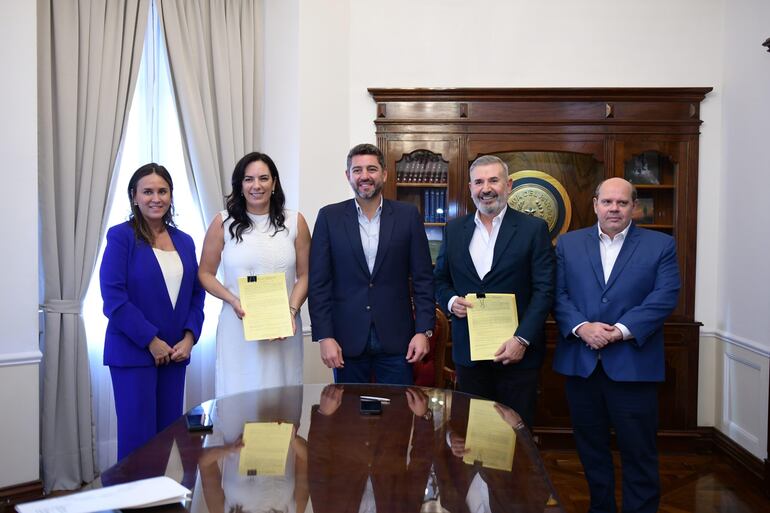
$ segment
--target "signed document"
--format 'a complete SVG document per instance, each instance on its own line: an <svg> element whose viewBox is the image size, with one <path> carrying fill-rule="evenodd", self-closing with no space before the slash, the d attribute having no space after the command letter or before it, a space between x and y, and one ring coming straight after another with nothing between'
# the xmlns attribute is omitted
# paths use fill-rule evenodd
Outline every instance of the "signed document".
<svg viewBox="0 0 770 513"><path fill-rule="evenodd" d="M471 361L492 360L495 353L505 341L513 336L518 326L518 317L514 294L489 293L480 298L475 294L467 294L466 299L474 305L467 310L470 344Z"/></svg>
<svg viewBox="0 0 770 513"><path fill-rule="evenodd" d="M246 314L243 318L244 335L246 340L257 340L274 339L293 336L293 332L284 272L246 277L238 278L241 305Z"/></svg>
<svg viewBox="0 0 770 513"><path fill-rule="evenodd" d="M241 448L239 464L239 475L260 475L275 476L284 475L289 448L293 432L293 424L289 423L269 422L252 422L244 424L243 439L244 446Z"/></svg>
<svg viewBox="0 0 770 513"><path fill-rule="evenodd" d="M465 446L468 451L463 457L464 463L473 464L477 461L484 467L511 472L516 442L516 432L510 425L503 420L494 407L495 402L478 399L470 399L470 406Z"/></svg>

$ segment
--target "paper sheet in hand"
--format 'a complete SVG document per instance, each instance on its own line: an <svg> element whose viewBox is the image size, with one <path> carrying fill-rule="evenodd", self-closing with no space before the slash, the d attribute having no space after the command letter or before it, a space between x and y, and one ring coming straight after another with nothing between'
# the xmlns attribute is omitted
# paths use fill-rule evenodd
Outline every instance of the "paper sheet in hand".
<svg viewBox="0 0 770 513"><path fill-rule="evenodd" d="M290 423L267 422L261 423L253 422L244 424L243 437L244 447L240 450L239 475L265 475L276 476L285 474L286 463L294 425Z"/></svg>
<svg viewBox="0 0 770 513"><path fill-rule="evenodd" d="M518 317L514 294L487 293L484 298L478 298L476 294L468 294L465 298L473 304L472 308L468 308L467 312L470 342L471 361L490 360L494 359L494 354L504 342L512 337L518 326Z"/></svg>
<svg viewBox="0 0 770 513"><path fill-rule="evenodd" d="M77 493L18 505L14 508L20 513L83 513L130 508L141 508L181 502L189 499L190 491L169 477L161 476Z"/></svg>
<svg viewBox="0 0 770 513"><path fill-rule="evenodd" d="M246 314L243 318L244 335L246 340L258 340L273 339L292 336L293 332L284 272L279 273L263 274L251 277L240 277L238 280L241 305Z"/></svg>
<svg viewBox="0 0 770 513"><path fill-rule="evenodd" d="M495 402L471 398L465 446L469 452L463 456L463 461L468 464L478 461L485 467L500 470L511 471L516 442L516 433L512 427L501 418L494 406Z"/></svg>

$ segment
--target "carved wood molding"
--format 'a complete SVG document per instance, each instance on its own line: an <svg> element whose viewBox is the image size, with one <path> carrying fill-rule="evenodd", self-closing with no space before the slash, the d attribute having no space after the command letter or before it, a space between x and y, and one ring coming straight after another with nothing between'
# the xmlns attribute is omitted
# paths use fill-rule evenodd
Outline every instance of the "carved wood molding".
<svg viewBox="0 0 770 513"><path fill-rule="evenodd" d="M441 102L446 101L531 101L536 100L581 101L593 100L604 101L639 101L650 100L654 101L667 100L699 102L714 88L708 87L664 87L660 88L644 87L612 88L597 87L593 88L368 88L368 92L373 96L376 102L421 101Z"/></svg>

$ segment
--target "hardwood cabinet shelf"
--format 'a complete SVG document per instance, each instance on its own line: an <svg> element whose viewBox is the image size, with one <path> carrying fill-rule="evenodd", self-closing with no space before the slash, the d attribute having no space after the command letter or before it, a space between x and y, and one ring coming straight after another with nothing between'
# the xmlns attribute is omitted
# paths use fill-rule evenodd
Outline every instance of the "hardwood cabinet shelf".
<svg viewBox="0 0 770 513"><path fill-rule="evenodd" d="M679 304L664 327L667 380L660 392L660 427L668 436L697 438L697 406L699 325L694 319L698 156L700 103L712 88L658 88L460 89L368 89L377 104L375 123L378 144L385 155L387 169L396 171L395 180L385 183L384 195L415 204L424 215L432 253L438 252L445 222L475 210L468 189L470 163L480 155L493 154L506 161L515 182L511 202L527 213L538 213L538 204L526 204L527 197L517 198L518 187L526 188L530 181L537 179L561 210L550 225L552 236L597 223L592 204L593 191L603 179L622 176L636 185L639 198L635 219L640 226L672 235L676 242L682 280ZM555 327L550 322L547 328L547 358L541 372L541 386L535 430L547 440L548 433L569 433L569 419L563 388L563 377L552 372L551 364L556 337ZM441 210L442 222L430 222L429 215L437 215L436 207ZM431 191L445 195L437 199L431 195Z"/></svg>
<svg viewBox="0 0 770 513"><path fill-rule="evenodd" d="M658 230L673 230L674 226L669 224L670 225L660 224L641 224L641 223L637 226L649 229Z"/></svg>

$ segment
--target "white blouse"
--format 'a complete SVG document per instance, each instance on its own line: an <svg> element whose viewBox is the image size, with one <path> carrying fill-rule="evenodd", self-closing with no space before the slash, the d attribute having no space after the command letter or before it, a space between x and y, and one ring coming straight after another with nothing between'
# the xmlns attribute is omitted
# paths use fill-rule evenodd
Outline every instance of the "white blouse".
<svg viewBox="0 0 770 513"><path fill-rule="evenodd" d="M184 270L182 262L177 251L166 251L155 248L152 248L161 269L162 273L173 308L175 307L182 281Z"/></svg>

